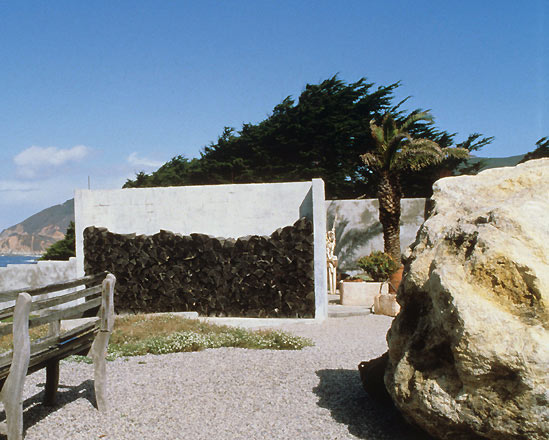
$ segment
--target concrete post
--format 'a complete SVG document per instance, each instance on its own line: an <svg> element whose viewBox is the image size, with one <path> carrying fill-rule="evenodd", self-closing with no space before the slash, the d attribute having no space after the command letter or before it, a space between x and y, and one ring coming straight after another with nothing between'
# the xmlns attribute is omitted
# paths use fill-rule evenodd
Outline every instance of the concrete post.
<svg viewBox="0 0 549 440"><path fill-rule="evenodd" d="M324 183L322 179L312 179L312 186L313 221L314 239L314 267L315 289L315 319L321 321L327 318L328 314L327 279L326 254L326 211Z"/></svg>

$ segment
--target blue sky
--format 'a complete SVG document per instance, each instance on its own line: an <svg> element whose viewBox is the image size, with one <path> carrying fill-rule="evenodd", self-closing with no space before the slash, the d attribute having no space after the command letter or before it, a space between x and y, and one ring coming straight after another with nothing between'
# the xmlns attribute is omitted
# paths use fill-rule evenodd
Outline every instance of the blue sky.
<svg viewBox="0 0 549 440"><path fill-rule="evenodd" d="M87 188L89 175L92 189L118 188L139 170L151 171L174 156L198 157L201 148L216 140L225 125L239 128L244 123L262 121L288 94L298 98L306 83L317 83L337 73L347 83L363 77L379 85L403 81L397 97L413 96L406 107L431 109L439 128L458 133L459 142L475 131L496 139L481 151L481 156L500 157L530 152L539 138L549 135L549 4L546 0L461 2L387 0L383 1L251 1L58 1L52 2L0 2L0 231L47 207L71 199L75 188Z"/></svg>

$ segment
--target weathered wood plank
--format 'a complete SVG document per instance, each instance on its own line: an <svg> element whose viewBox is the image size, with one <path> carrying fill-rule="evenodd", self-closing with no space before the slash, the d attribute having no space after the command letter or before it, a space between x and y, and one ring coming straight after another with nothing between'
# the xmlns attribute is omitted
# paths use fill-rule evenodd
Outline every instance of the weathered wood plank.
<svg viewBox="0 0 549 440"><path fill-rule="evenodd" d="M91 331L77 338L70 340L63 344L48 349L36 354L35 356L31 358L29 366L29 374L35 371L37 371L45 367L50 360L55 359L63 359L73 354L78 354L88 350L91 346L97 331Z"/></svg>
<svg viewBox="0 0 549 440"><path fill-rule="evenodd" d="M30 295L33 296L64 290L86 284L93 284L101 280L106 276L107 272L102 272L97 274L91 275L76 279L30 289L25 288L2 292L0 292L0 302L15 300L19 293L26 292Z"/></svg>
<svg viewBox="0 0 549 440"><path fill-rule="evenodd" d="M114 275L108 274L102 284L101 308L99 313L100 321L100 330L105 331L112 332L114 324L114 287L116 279Z"/></svg>
<svg viewBox="0 0 549 440"><path fill-rule="evenodd" d="M49 323L56 320L71 319L75 319L83 316L84 312L90 309L100 306L102 298L98 297L84 303L65 309L57 310L40 317L33 318L30 320L29 327L32 328ZM6 323L0 327L0 336L8 334L13 330L13 323Z"/></svg>
<svg viewBox="0 0 549 440"><path fill-rule="evenodd" d="M101 293L101 285L98 285L85 289L75 292L59 296L38 301L33 303L32 311L41 310L62 304L79 299L87 297Z"/></svg>
<svg viewBox="0 0 549 440"><path fill-rule="evenodd" d="M58 337L60 334L60 320L56 320L49 323L48 333L47 337ZM31 348L31 354L32 352L32 346Z"/></svg>
<svg viewBox="0 0 549 440"><path fill-rule="evenodd" d="M31 319L29 324L31 328L39 326L50 322L55 320L74 319L82 317L83 313L88 310L100 306L102 298L98 297L84 303L65 309L56 310L51 312L46 315Z"/></svg>
<svg viewBox="0 0 549 440"><path fill-rule="evenodd" d="M23 436L23 389L29 363L30 357L29 317L32 300L28 293L23 292L18 295L14 317L13 337L14 341L14 354L8 376L0 393L0 398L4 404L6 414L7 430L8 440L22 440Z"/></svg>
<svg viewBox="0 0 549 440"><path fill-rule="evenodd" d="M109 273L103 282L102 299L102 303L100 311L100 330L93 342L90 351L90 356L92 357L94 365L94 384L97 406L100 411L104 412L108 410L107 392L106 357L108 344L114 321L114 308L113 299L115 280L115 276Z"/></svg>
<svg viewBox="0 0 549 440"><path fill-rule="evenodd" d="M89 332L98 328L99 318L95 318L91 321L76 327L60 335L42 338L31 343L31 358L39 352L72 338L77 338ZM0 354L0 379L2 376L2 371L9 366L13 357L13 351Z"/></svg>
<svg viewBox="0 0 549 440"><path fill-rule="evenodd" d="M89 288L66 294L33 302L31 309L31 311L35 311L44 309L93 295L101 292L101 285L97 285ZM13 313L15 306L14 306L3 309L0 315L0 320L7 318L13 315Z"/></svg>

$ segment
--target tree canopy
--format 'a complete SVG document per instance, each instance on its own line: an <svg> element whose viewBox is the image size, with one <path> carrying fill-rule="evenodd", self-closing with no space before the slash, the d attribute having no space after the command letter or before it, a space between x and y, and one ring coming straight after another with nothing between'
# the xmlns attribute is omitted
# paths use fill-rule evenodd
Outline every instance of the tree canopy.
<svg viewBox="0 0 549 440"><path fill-rule="evenodd" d="M128 180L123 187L137 187L266 182L301 181L319 177L325 181L327 198L355 198L361 196L375 197L375 177L368 170L360 159L360 155L375 148L375 143L371 136L369 120L378 120L389 111L400 117L398 109L401 104L394 105L394 92L400 83L376 87L363 78L353 83L345 83L336 75L318 84L307 84L296 103L290 95L274 108L271 115L257 124L245 123L239 131L226 126L216 142L205 147L198 159L188 159L180 154L151 174L139 172L134 180ZM454 163L449 161L425 170L423 178L409 181L403 175L403 190L407 196L428 196L433 182L439 177L441 167L455 168L461 161ZM444 148L452 146L455 135L437 129L432 121L417 121L409 130L413 136L432 140ZM468 138L469 148L478 148L492 140L475 134Z"/></svg>
<svg viewBox="0 0 549 440"><path fill-rule="evenodd" d="M520 162L521 164L529 160L536 159L544 158L545 157L549 157L549 137L543 137L536 142L536 149L526 154Z"/></svg>
<svg viewBox="0 0 549 440"><path fill-rule="evenodd" d="M76 253L75 236L75 225L74 221L71 221L68 226L64 238L56 242L49 246L44 254L40 258L40 260L69 260L70 257L74 257Z"/></svg>

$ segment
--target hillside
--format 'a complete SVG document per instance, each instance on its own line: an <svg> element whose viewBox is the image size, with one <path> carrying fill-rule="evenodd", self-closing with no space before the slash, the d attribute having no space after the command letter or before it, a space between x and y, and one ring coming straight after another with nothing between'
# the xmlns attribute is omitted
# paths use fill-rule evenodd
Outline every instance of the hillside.
<svg viewBox="0 0 549 440"><path fill-rule="evenodd" d="M68 225L70 221L74 221L74 199L69 199L65 203L47 208L35 214L18 224L4 230L0 234L0 255L36 255L41 254L53 243L63 238Z"/></svg>
<svg viewBox="0 0 549 440"><path fill-rule="evenodd" d="M525 155L517 155L515 156L496 158L470 157L467 162L467 166L475 164L481 162L480 172L486 169L504 167L515 166L523 159Z"/></svg>

